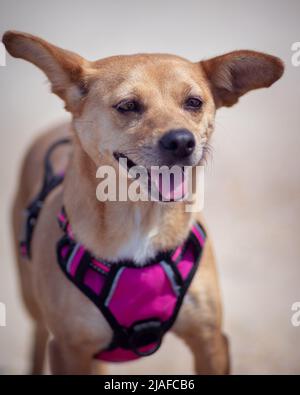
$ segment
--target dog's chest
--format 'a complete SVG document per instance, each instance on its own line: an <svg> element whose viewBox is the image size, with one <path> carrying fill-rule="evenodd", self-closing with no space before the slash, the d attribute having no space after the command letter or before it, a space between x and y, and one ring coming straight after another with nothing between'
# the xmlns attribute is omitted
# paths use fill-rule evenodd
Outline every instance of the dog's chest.
<svg viewBox="0 0 300 395"><path fill-rule="evenodd" d="M155 223L150 227L146 231L142 226L142 219L141 212L138 208L134 213L132 230L128 236L127 240L122 244L116 252L115 260L128 260L136 262L137 264L140 262L145 262L155 256L157 252L154 246L154 239L157 235L159 231L159 225Z"/></svg>

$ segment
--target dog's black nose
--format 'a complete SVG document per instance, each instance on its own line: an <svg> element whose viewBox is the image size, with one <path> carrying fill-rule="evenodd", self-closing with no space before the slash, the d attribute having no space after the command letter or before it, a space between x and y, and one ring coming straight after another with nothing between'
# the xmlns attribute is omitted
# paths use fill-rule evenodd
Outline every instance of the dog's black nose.
<svg viewBox="0 0 300 395"><path fill-rule="evenodd" d="M171 153L176 157L183 158L191 155L195 148L195 139L193 135L189 130L185 129L173 129L163 135L159 142L161 147L165 150Z"/></svg>

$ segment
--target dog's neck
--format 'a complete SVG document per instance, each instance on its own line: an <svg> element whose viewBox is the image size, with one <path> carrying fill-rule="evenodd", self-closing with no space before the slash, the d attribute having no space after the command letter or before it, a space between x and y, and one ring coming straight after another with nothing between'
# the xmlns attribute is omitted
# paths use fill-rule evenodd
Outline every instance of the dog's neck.
<svg viewBox="0 0 300 395"><path fill-rule="evenodd" d="M109 201L101 202L96 199L96 189L99 182L96 177L97 168L95 164L82 148L79 141L75 139L73 153L66 174L64 188L64 205L76 239L96 256L112 261L127 259L142 264L156 255L159 251L171 249L182 243L187 236L192 220L190 213L185 212L184 204L180 203L136 202L129 201L115 202Z"/></svg>

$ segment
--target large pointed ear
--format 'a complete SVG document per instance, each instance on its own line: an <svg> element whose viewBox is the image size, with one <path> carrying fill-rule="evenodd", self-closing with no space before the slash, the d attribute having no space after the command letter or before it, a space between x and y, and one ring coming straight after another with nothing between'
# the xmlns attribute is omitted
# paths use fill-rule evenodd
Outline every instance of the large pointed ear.
<svg viewBox="0 0 300 395"><path fill-rule="evenodd" d="M80 56L74 53L57 47L38 37L25 33L13 31L7 31L4 35L2 40L8 52L15 57L24 59L34 64L42 70L47 76L52 86L52 91L65 101L67 110L74 112L76 111L81 100L86 95L88 88L88 78L91 71L90 63Z"/></svg>
<svg viewBox="0 0 300 395"><path fill-rule="evenodd" d="M210 83L217 108L223 106L230 107L238 101L239 97L251 90L260 88L269 87L282 76L284 69L283 62L278 58L270 55L258 52L245 50L240 50L200 62L201 65Z"/></svg>

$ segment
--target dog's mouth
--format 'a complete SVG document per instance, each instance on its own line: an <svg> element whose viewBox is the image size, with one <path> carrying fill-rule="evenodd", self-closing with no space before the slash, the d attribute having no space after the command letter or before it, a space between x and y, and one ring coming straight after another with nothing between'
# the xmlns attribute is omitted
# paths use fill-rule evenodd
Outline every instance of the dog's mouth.
<svg viewBox="0 0 300 395"><path fill-rule="evenodd" d="M156 200L167 202L175 202L184 200L188 192L188 176L183 167L175 166L176 174L172 172L167 172L168 168L165 165L163 171L157 166L153 166L149 169L137 164L124 154L115 151L113 154L115 158L124 169L125 166L128 174L132 168L136 166L137 168L143 167L147 175L146 179L142 179L139 175L135 178L140 179L141 183L145 185L148 190L149 195Z"/></svg>

